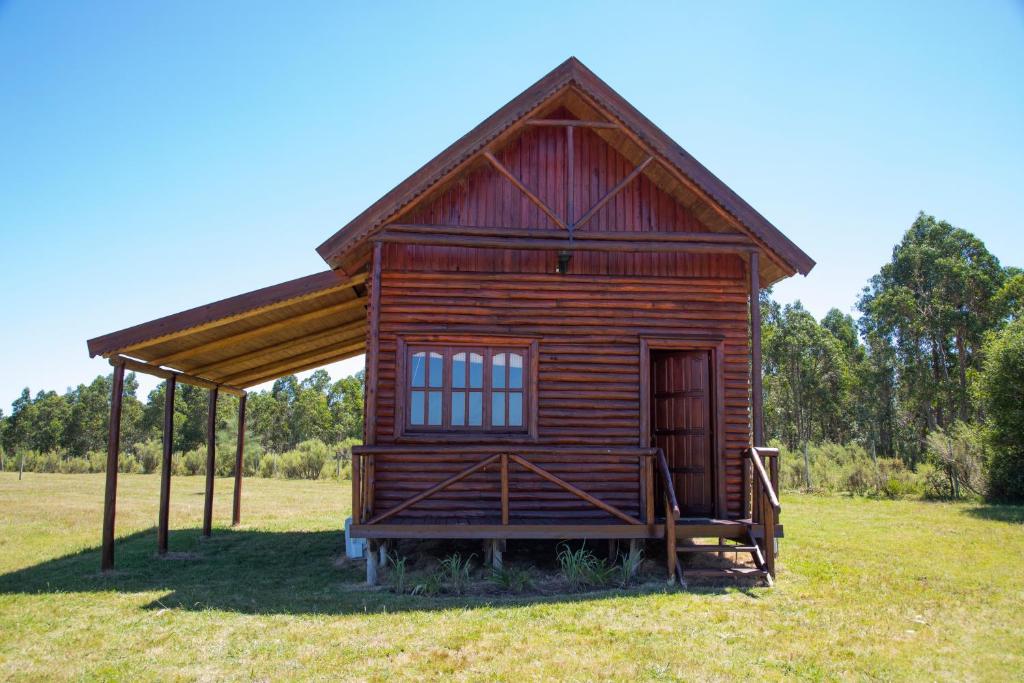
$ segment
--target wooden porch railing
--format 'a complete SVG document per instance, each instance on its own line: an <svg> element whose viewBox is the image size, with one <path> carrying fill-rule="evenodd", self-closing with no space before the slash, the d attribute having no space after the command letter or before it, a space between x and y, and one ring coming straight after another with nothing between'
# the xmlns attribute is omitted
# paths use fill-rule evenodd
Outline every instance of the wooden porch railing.
<svg viewBox="0 0 1024 683"><path fill-rule="evenodd" d="M373 525L382 523L478 472L497 466L500 479L500 517L502 526L511 526L511 517L509 487L511 466L515 465L555 485L575 497L629 525L654 526L655 520L654 482L653 460L655 449L631 448L594 448L555 446L520 450L489 445L484 446L440 444L426 444L421 448L405 446L361 446L353 449L353 516L357 524ZM638 506L642 519L635 516L597 497L530 460L523 450L548 456L567 455L592 455L597 462L601 457L638 457ZM385 510L375 511L375 457L383 455L398 457L414 455L418 458L436 456L440 460L456 455L462 456L480 454L481 458L441 481Z"/></svg>
<svg viewBox="0 0 1024 683"><path fill-rule="evenodd" d="M678 574L678 559L676 551L676 524L682 513L677 499L670 468L663 450L658 447L656 455L662 487L665 510L665 526L666 556L668 575L671 579Z"/></svg>
<svg viewBox="0 0 1024 683"><path fill-rule="evenodd" d="M751 521L755 527L760 526L762 530L761 545L765 563L765 568L771 576L775 577L775 563L777 552L777 545L775 536L777 523L781 512L781 507L778 497L779 449L752 447L745 450L744 457L750 460L752 471L751 506ZM768 459L769 463L767 471L763 459Z"/></svg>

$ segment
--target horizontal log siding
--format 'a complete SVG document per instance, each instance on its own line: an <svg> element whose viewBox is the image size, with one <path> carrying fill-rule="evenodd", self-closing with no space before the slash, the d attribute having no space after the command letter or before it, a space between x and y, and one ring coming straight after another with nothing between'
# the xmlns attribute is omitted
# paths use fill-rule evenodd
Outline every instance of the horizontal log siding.
<svg viewBox="0 0 1024 683"><path fill-rule="evenodd" d="M529 444L501 446L505 452L536 452L531 460L633 516L639 515L639 477L636 462L605 469L596 457L558 461L542 458L543 446L582 445L594 446L639 446L639 338L715 334L725 336L726 484L728 511L735 516L739 512L741 451L749 442L749 356L746 289L741 259L727 255L690 255L663 263L662 274L645 276L573 274L562 276L547 272L514 272L525 263L506 251L386 245L381 295L379 386L377 396L378 444L394 443L396 345L398 336L425 333L530 336L539 339L538 440ZM497 465L415 506L394 520L409 523L493 523L500 509ZM617 521L531 473L514 468L510 479L512 523L605 523ZM402 465L396 457L376 457L374 511L380 513L482 458L452 456L449 463ZM650 271L661 254L644 263L643 254L637 256L636 269ZM472 266L488 272L454 272L452 258L465 267ZM580 259L592 273L608 265Z"/></svg>

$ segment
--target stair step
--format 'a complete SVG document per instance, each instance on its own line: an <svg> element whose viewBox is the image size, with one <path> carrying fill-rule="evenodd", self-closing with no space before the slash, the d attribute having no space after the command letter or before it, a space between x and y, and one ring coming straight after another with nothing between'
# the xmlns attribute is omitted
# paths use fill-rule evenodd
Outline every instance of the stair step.
<svg viewBox="0 0 1024 683"><path fill-rule="evenodd" d="M757 568L747 567L736 567L732 568L710 569L696 569L684 570L684 576L688 578L693 577L764 577L768 576L768 572Z"/></svg>
<svg viewBox="0 0 1024 683"><path fill-rule="evenodd" d="M724 552L754 552L757 547L749 545L728 545L706 544L698 544L694 545L680 545L675 548L678 553Z"/></svg>

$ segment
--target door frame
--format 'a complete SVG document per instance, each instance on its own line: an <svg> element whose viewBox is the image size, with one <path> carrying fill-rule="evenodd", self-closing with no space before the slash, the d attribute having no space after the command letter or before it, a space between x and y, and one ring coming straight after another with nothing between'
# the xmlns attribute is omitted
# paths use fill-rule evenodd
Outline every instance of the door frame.
<svg viewBox="0 0 1024 683"><path fill-rule="evenodd" d="M708 351L710 358L710 384L712 412L711 419L711 428L714 434L713 445L714 457L713 469L714 481L712 487L715 495L714 508L717 518L725 519L727 510L725 475L725 391L724 378L725 344L724 337L715 335L674 337L640 337L639 342L639 425L639 448L649 448L651 441L651 351Z"/></svg>

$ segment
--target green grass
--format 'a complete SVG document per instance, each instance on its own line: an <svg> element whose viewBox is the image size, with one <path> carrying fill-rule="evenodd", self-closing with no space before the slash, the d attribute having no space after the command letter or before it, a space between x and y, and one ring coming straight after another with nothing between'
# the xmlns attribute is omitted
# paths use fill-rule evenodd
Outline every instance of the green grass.
<svg viewBox="0 0 1024 683"><path fill-rule="evenodd" d="M483 679L844 679L1011 680L1024 669L1024 508L795 496L783 498L784 542L776 589L711 588L684 592L644 589L567 596L459 598L404 596L364 589L362 567L335 563L344 545L338 529L349 510L348 487L332 482L246 479L241 529L215 528L212 540L199 539L202 478L183 477L173 480L171 549L180 559L159 560L154 557L158 482L155 476L121 476L118 500L118 573L104 577L97 574L103 475L53 475L0 473L0 679L391 679L396 677ZM230 482L218 479L215 515L222 524L230 518Z"/></svg>

